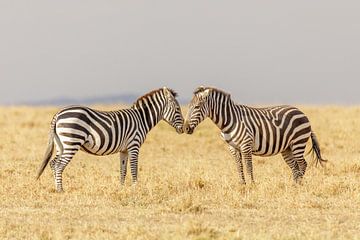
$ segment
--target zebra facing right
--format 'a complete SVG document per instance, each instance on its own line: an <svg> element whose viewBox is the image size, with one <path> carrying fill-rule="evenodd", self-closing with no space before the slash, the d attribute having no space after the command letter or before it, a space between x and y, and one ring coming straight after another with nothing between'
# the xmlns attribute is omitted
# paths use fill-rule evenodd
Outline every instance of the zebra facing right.
<svg viewBox="0 0 360 240"><path fill-rule="evenodd" d="M90 108L79 106L72 106L65 108L57 113L53 118L51 125L48 148L47 148L44 159L38 171L37 178L39 178L50 160L55 146L56 150L56 156L49 162L54 175L56 190L59 192L63 191L62 182L62 173L77 151L81 150L94 155L103 156L120 152L120 158L121 176L120 181L123 185L127 171L127 162L130 161L130 166L133 184L137 182L138 162L138 156L140 147L145 140L147 134L160 120L164 120L173 127L174 127L179 134L183 133L183 119L180 106L176 98L176 93L170 89L165 87L148 93L136 100L131 108L108 112L95 110Z"/></svg>
<svg viewBox="0 0 360 240"><path fill-rule="evenodd" d="M189 106L189 110L184 125L184 131L188 134L192 134L198 124L208 117L218 126L221 131L221 136L228 144L229 149L236 161L241 183L245 184L242 160L245 162L248 174L252 182L254 182L252 162L252 155L263 156L269 156L281 153L285 161L292 171L294 181L300 183L305 173L307 166L304 156L305 149L307 141L311 136L312 144L312 149L316 155L316 163L321 163L327 162L321 156L319 144L314 133L311 129L310 122L303 112L296 108L291 106L279 106L264 108L254 108L234 103L229 94L215 88L207 87L199 87L195 91Z"/></svg>

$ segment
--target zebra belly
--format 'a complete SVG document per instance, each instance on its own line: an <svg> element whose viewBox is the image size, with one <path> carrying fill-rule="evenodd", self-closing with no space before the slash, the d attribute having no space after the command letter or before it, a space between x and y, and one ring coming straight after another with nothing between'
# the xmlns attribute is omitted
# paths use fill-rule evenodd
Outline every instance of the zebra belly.
<svg viewBox="0 0 360 240"><path fill-rule="evenodd" d="M110 148L109 150L105 151L102 149L106 149L111 143L104 142L104 141L99 139L95 139L90 135L89 134L87 141L81 146L81 150L88 153L95 155L100 156L108 155L116 153L120 151L124 151L126 148L123 143L119 147Z"/></svg>
<svg viewBox="0 0 360 240"><path fill-rule="evenodd" d="M83 145L80 149L80 150L93 155L100 156L104 156L116 153L116 151L110 152L105 154L101 154L97 151L96 151L92 148L86 147Z"/></svg>
<svg viewBox="0 0 360 240"><path fill-rule="evenodd" d="M266 153L265 153L258 151L253 151L253 152L252 154L256 156L265 156L263 157L269 156L273 156L278 154L283 151L270 152Z"/></svg>

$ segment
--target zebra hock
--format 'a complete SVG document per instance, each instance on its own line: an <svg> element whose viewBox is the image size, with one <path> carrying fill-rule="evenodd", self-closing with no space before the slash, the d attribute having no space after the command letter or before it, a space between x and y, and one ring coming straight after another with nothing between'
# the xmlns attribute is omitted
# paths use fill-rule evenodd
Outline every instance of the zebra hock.
<svg viewBox="0 0 360 240"><path fill-rule="evenodd" d="M103 156L120 152L120 183L124 184L127 171L127 162L130 161L130 166L133 184L137 182L138 170L138 160L139 150L145 139L148 132L161 120L163 120L176 129L177 133L183 133L183 119L180 106L176 98L177 94L171 89L165 87L160 89L152 91L137 99L131 108L114 111L98 111L87 107L79 106L70 106L63 109L56 113L51 122L50 126L49 141L43 161L37 173L38 180L49 162L54 177L56 190L59 192L63 191L62 180L62 173L77 151L81 150L94 155ZM55 147L56 151L55 157L50 161Z"/></svg>
<svg viewBox="0 0 360 240"><path fill-rule="evenodd" d="M244 160L251 182L254 182L252 160L252 155L261 156L272 156L281 153L286 163L292 171L294 181L300 183L305 173L307 166L304 156L305 149L308 139L311 138L312 142L312 150L315 154L316 166L319 162L320 166L327 161L322 158L318 141L305 114L295 107L289 106L278 106L263 108L255 108L243 105L237 104L232 100L230 94L218 89L210 87L200 87L195 90L192 100L189 105L189 110L185 119L184 130L187 134L192 134L194 130L205 118L209 117L218 127L221 131L221 137L228 145L229 151L234 158L236 163L240 179L240 183L246 184L243 168L243 160Z"/></svg>

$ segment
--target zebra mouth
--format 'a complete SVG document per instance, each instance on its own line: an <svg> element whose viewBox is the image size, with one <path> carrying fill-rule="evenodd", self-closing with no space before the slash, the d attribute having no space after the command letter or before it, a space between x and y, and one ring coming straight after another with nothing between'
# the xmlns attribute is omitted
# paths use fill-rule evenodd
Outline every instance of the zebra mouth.
<svg viewBox="0 0 360 240"><path fill-rule="evenodd" d="M180 134L184 133L183 128L182 126L178 126L177 128L176 126L176 131L179 135Z"/></svg>

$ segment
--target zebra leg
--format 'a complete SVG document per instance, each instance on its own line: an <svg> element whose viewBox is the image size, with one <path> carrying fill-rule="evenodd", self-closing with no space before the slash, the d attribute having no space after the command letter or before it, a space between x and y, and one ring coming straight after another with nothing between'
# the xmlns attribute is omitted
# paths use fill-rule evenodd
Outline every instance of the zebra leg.
<svg viewBox="0 0 360 240"><path fill-rule="evenodd" d="M62 174L64 170L67 165L71 160L80 147L76 148L70 149L64 149L63 154L60 156L59 157L57 162L55 162L54 168L54 172L56 191L59 192L63 192L62 181Z"/></svg>
<svg viewBox="0 0 360 240"><path fill-rule="evenodd" d="M240 155L242 155L245 162L246 163L247 173L249 175L251 182L251 183L255 183L254 180L253 174L252 157L252 152L250 151L244 151L246 152L242 152L242 154Z"/></svg>
<svg viewBox="0 0 360 240"><path fill-rule="evenodd" d="M139 148L137 147L135 147L128 150L130 163L131 174L132 176L132 183L135 184L137 183L138 165L138 160Z"/></svg>
<svg viewBox="0 0 360 240"><path fill-rule="evenodd" d="M293 180L296 182L298 182L298 180L301 174L300 173L299 165L298 164L296 160L293 155L292 151L289 148L281 153L286 163L290 168L292 171L293 176Z"/></svg>
<svg viewBox="0 0 360 240"><path fill-rule="evenodd" d="M60 162L55 163L54 174L55 183L56 191L59 192L63 192L62 181L62 173L65 167L64 164Z"/></svg>
<svg viewBox="0 0 360 240"><path fill-rule="evenodd" d="M127 168L128 154L127 152L120 152L120 165L121 167L120 172L121 176L120 181L121 185L124 185L127 172Z"/></svg>
<svg viewBox="0 0 360 240"><path fill-rule="evenodd" d="M234 146L229 145L229 150L233 157L234 157L237 167L238 172L240 179L240 184L246 184L243 168L242 160L240 151L233 147Z"/></svg>
<svg viewBox="0 0 360 240"><path fill-rule="evenodd" d="M296 146L295 143L292 148L292 154L294 158L297 163L299 170L299 178L300 182L305 173L307 166L307 162L305 161L304 154L305 150L305 146L306 145L302 144Z"/></svg>
<svg viewBox="0 0 360 240"><path fill-rule="evenodd" d="M53 175L55 179L55 165L58 160L59 156L60 155L56 155L54 158L54 159L51 160L49 164L53 174Z"/></svg>
<svg viewBox="0 0 360 240"><path fill-rule="evenodd" d="M299 181L301 181L303 177L305 174L305 172L307 167L307 163L304 158L303 156L299 157L296 157L296 160L299 167L299 172L300 176L299 177Z"/></svg>

